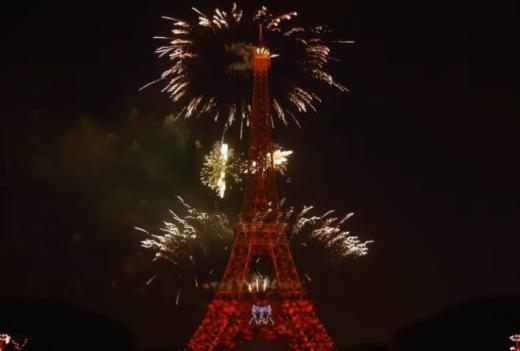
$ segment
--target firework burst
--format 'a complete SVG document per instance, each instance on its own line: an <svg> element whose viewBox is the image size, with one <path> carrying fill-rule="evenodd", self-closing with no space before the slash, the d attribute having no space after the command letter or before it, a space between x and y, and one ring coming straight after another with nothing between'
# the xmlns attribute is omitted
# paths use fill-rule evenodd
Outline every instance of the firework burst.
<svg viewBox="0 0 520 351"><path fill-rule="evenodd" d="M281 174L284 175L287 170L288 161L288 157L292 155L294 151L288 150L282 150L281 146L275 145L273 153L273 157L272 159L274 168Z"/></svg>
<svg viewBox="0 0 520 351"><path fill-rule="evenodd" d="M351 256L357 257L367 255L369 249L368 245L374 241L361 241L358 236L351 235L349 231L345 229L345 225L354 214L351 212L342 217L335 216L336 210L330 210L319 216L314 216L310 214L314 207L312 206L304 206L302 210L296 214L292 207L285 212L285 219L290 225L288 235L290 240L293 245L308 247L318 248L323 251L324 256L337 262Z"/></svg>
<svg viewBox="0 0 520 351"><path fill-rule="evenodd" d="M242 172L241 167L242 161L234 155L234 150L228 147L228 144L222 143L216 143L208 155L205 156L204 163L201 172L201 182L205 185L216 192L220 198L224 197L227 186L226 179L230 179L236 183L240 182Z"/></svg>
<svg viewBox="0 0 520 351"><path fill-rule="evenodd" d="M216 9L207 14L196 8L192 8L195 17L187 21L169 17L162 17L170 22L172 26L170 36L154 37L167 43L156 50L157 56L169 58L170 65L158 79L144 86L143 88L157 82L166 82L162 90L181 108L180 115L186 118L208 115L215 121L221 120L227 128L236 122L240 123L242 132L244 124L247 125L250 111L251 69L251 57L258 46L252 43L256 37L256 27L252 22L262 23L269 48L270 56L275 59L272 66L271 85L271 98L272 114L286 125L290 119L299 125L297 114L316 110L316 106L322 101L315 89L317 81L341 91L347 91L346 87L335 80L329 69L331 62L338 61L332 55L333 48L337 44L353 42L329 39L331 30L324 26L306 28L292 24L297 12L290 12L279 15L271 14L264 6L249 16L234 3L228 11Z"/></svg>
<svg viewBox="0 0 520 351"><path fill-rule="evenodd" d="M201 182L206 186L217 193L220 198L224 198L225 193L228 187L227 185L229 180L236 184L242 180L241 176L249 172L257 172L256 163L250 165L240 156L235 154L234 150L224 143L216 142L212 150L204 157L204 162L201 171ZM278 145L274 145L272 161L274 169L284 176L287 169L288 161L288 157L292 155L294 151L288 150L284 150ZM266 159L271 160L270 154L266 154Z"/></svg>
<svg viewBox="0 0 520 351"><path fill-rule="evenodd" d="M180 215L170 209L171 220L164 221L157 234L139 227L134 228L145 234L146 238L141 241L141 247L153 253L153 262L167 261L177 267L179 274L179 286L186 285L184 280L189 280L191 286L197 288L210 281L215 269L215 259L224 256L232 240L233 232L231 225L226 215L220 212L210 213L199 210L185 203L183 198L177 197L182 209ZM150 285L156 280L157 275L153 275L144 285ZM176 303L179 304L180 294L179 289L176 296Z"/></svg>
<svg viewBox="0 0 520 351"><path fill-rule="evenodd" d="M215 271L215 260L220 261L224 258L227 250L231 245L233 237L233 229L227 216L222 212L210 213L199 210L187 204L179 196L179 201L183 208L184 215L179 215L170 210L172 219L164 222L157 235L136 226L136 229L146 234L147 238L141 241L141 246L145 249L153 252L153 261L166 261L178 268L183 274L179 275L181 279L188 280L192 288L216 289L219 285ZM373 241L363 241L357 236L352 235L344 228L354 213L349 213L341 218L334 215L335 211L328 211L321 215L312 215L313 206L305 206L298 213L292 206L284 212L283 218L288 224L287 234L294 256L303 256L302 263L312 257L316 257L320 260L328 263L338 264L350 257L360 257L368 254L369 246ZM251 275L246 283L247 287L250 291L263 291L277 287L276 280L257 272ZM302 277L307 283L312 280L308 273L302 271ZM181 292L179 287L175 296L175 302L179 303ZM146 286L152 284L158 276L154 275L147 281ZM178 285L187 285L180 281Z"/></svg>

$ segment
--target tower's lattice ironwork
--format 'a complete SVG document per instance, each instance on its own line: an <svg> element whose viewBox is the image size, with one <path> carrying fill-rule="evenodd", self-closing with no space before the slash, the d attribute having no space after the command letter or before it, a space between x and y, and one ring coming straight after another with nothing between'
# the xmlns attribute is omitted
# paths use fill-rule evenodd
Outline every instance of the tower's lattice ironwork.
<svg viewBox="0 0 520 351"><path fill-rule="evenodd" d="M272 339L283 339L292 350L327 351L336 349L333 342L318 318L308 294L303 288L293 260L285 232L287 224L280 221L280 215L275 173L271 135L272 126L269 114L269 93L268 74L271 61L270 53L262 44L262 35L252 58L253 82L252 106L249 135L248 165L242 210L239 221L234 224L235 237L229 260L223 278L213 299L209 304L207 313L188 345L192 351L230 350L242 342L257 338ZM273 286L263 291L252 289L248 282L251 276L251 262L258 257L270 258L275 282Z"/></svg>

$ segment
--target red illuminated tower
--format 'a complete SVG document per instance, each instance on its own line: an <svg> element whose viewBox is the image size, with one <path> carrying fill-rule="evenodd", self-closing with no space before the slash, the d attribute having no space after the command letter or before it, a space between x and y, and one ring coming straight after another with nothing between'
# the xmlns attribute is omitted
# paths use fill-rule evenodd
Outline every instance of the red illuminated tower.
<svg viewBox="0 0 520 351"><path fill-rule="evenodd" d="M256 48L252 58L253 81L252 110L251 111L248 160L249 164L240 219L234 226L235 233L233 246L224 276L203 320L187 346L194 351L230 350L242 342L260 338L269 340L278 339L284 340L292 350L321 351L335 350L335 346L315 313L313 304L302 285L293 260L285 232L287 224L280 221L275 171L272 158L271 123L269 116L269 95L268 74L271 58L268 49L262 46L262 29L260 26L260 45ZM251 264L257 256L270 259L275 280L273 287L264 291L252 291L248 285Z"/></svg>

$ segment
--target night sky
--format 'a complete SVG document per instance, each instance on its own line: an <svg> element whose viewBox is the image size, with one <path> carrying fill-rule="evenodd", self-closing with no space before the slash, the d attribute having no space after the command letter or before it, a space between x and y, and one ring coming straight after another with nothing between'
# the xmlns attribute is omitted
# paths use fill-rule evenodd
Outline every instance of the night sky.
<svg viewBox="0 0 520 351"><path fill-rule="evenodd" d="M520 95L518 67L517 6L512 0L491 2L457 1L325 1L264 2L274 10L298 9L300 24L329 24L339 37L356 40L356 44L341 50L341 63L335 67L336 77L351 89L349 94L330 93L316 114L303 117L303 128L275 129L275 138L296 151L289 165L290 183L282 183L281 190L294 205L312 204L321 210L356 211L350 230L365 239L375 240L368 256L335 265L316 265L311 286L320 318L339 346L368 342L387 342L400 327L436 314L454 304L478 298L520 294L519 235L519 129ZM139 92L138 88L158 76L168 64L153 54L158 43L151 38L169 30L161 15L185 18L193 5L206 10L216 5L228 6L228 2L171 0L148 2L97 1L32 3L23 2L3 11L1 64L2 128L0 267L4 276L0 284L0 296L56 300L76 305L123 322L134 332L141 348L185 344L202 318L209 295L204 291L187 296L176 308L174 283L167 276L155 286L142 288L154 271L149 254L139 249L140 236L132 227L158 228L179 194L192 204L210 210L218 206L234 220L241 202L238 188L222 203L198 182L201 160L221 131L208 121L178 121L171 125L164 121L178 110L156 86Z"/></svg>

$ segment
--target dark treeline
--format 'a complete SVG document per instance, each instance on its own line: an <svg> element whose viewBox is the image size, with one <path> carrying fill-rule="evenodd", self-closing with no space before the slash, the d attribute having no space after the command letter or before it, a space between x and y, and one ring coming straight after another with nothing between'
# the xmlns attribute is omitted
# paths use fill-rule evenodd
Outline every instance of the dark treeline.
<svg viewBox="0 0 520 351"><path fill-rule="evenodd" d="M359 351L414 351L420 349L424 351L449 351L470 350L474 351L507 350L510 345L509 336L520 331L520 297L505 297L500 298L476 300L454 306L437 315L405 327L395 333L389 345L367 344L340 348L340 350ZM94 350L119 350L132 351L138 349L134 334L129 328L122 324L97 314L69 305L52 301L37 301L14 299L2 299L0 303L0 331L9 333L16 339L22 340L26 337L30 340L24 350L29 351ZM275 344L264 343L241 346L240 350L283 350L281 343ZM174 351L188 350L184 347L174 347L151 349L145 351Z"/></svg>

